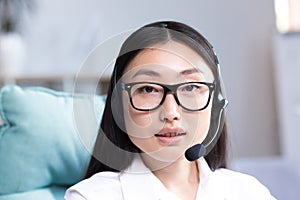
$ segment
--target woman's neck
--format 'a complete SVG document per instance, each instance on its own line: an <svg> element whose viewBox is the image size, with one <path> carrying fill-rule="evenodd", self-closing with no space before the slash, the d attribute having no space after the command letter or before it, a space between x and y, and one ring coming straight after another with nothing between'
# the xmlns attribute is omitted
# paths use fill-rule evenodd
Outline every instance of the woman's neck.
<svg viewBox="0 0 300 200"><path fill-rule="evenodd" d="M146 165L150 168L153 173L163 184L169 191L175 194L182 199L195 199L197 192L200 180L199 179L199 173L200 173L198 169L197 162L191 162L187 161L184 157L182 157L175 161L167 165L166 163L159 163L154 161L147 156L142 158ZM161 167L157 166L161 165Z"/></svg>

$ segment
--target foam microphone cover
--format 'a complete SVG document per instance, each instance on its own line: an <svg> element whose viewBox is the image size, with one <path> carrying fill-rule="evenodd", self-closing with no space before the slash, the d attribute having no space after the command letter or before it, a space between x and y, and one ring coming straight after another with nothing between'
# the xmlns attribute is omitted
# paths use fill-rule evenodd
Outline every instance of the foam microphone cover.
<svg viewBox="0 0 300 200"><path fill-rule="evenodd" d="M204 145L202 144L196 144L185 151L185 156L188 161L194 161L198 159L206 154L206 149Z"/></svg>

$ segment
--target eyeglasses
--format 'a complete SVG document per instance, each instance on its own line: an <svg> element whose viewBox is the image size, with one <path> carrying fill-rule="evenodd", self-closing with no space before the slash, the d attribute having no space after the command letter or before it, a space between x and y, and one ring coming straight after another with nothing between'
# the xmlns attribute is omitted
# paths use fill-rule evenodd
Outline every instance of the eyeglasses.
<svg viewBox="0 0 300 200"><path fill-rule="evenodd" d="M135 82L131 83L121 83L121 88L127 91L130 99L130 102L133 108L140 111L149 111L157 109L161 105L162 105L168 93L173 94L177 104L187 110L192 111L199 111L205 109L208 105L211 98L211 95L215 87L215 83L199 82L186 82L172 85L168 85L159 83L149 82Z"/></svg>

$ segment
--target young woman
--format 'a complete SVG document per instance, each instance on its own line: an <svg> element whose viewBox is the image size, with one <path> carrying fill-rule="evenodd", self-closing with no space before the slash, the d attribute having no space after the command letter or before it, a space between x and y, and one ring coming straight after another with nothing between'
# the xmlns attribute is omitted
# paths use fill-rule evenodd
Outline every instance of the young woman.
<svg viewBox="0 0 300 200"><path fill-rule="evenodd" d="M223 111L228 103L223 95L218 60L211 46L205 38L194 29L182 23L168 21L149 24L137 30L123 44L115 64L107 96L106 106L91 161L86 174L86 179L67 190L65 200L122 199L128 200L139 199L185 199L189 200L200 199L248 199L263 200L274 199L266 188L253 177L226 169L226 126Z"/></svg>

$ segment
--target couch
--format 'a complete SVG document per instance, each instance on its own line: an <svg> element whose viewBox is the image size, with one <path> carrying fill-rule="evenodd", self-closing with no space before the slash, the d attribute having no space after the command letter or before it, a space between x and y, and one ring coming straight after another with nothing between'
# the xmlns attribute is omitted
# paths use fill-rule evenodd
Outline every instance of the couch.
<svg viewBox="0 0 300 200"><path fill-rule="evenodd" d="M101 96L84 94L75 94L55 91L50 89L38 87L28 87L24 88L14 85L1 87L0 96L0 200L62 200L66 189L70 186L81 180L89 162L91 153L101 118L104 107L105 97Z"/></svg>

